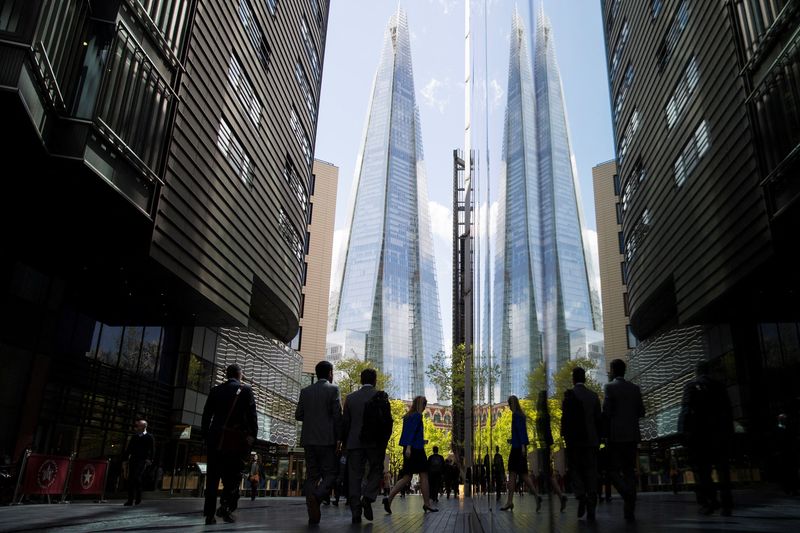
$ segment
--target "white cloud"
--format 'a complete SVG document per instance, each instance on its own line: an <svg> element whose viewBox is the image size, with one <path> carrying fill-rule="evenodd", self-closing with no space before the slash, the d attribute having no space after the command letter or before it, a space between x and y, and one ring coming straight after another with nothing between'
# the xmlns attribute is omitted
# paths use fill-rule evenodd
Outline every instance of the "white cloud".
<svg viewBox="0 0 800 533"><path fill-rule="evenodd" d="M490 83L490 92L492 96L492 100L491 102L492 108L497 108L502 102L504 91L500 84L496 79L492 79Z"/></svg>
<svg viewBox="0 0 800 533"><path fill-rule="evenodd" d="M599 258L598 252L597 231L590 229L583 229L583 237L586 251L588 255L587 259L589 275L591 276L594 289L600 291Z"/></svg>
<svg viewBox="0 0 800 533"><path fill-rule="evenodd" d="M431 78L429 82L420 90L421 97L426 105L439 110L443 115L445 107L449 104L449 96L444 96L440 94L446 90L450 80L441 81L435 78Z"/></svg>
<svg viewBox="0 0 800 533"><path fill-rule="evenodd" d="M333 234L331 280L330 287L331 291L339 289L335 287L335 283L338 279L339 260L344 244L346 233L346 229L336 229Z"/></svg>
<svg viewBox="0 0 800 533"><path fill-rule="evenodd" d="M449 14L458 4L457 0L429 0L429 3L433 3L435 1L439 4L443 11L445 15Z"/></svg>
<svg viewBox="0 0 800 533"><path fill-rule="evenodd" d="M450 242L452 241L452 213L450 208L430 199L429 204L429 208L432 231L435 238L440 238Z"/></svg>

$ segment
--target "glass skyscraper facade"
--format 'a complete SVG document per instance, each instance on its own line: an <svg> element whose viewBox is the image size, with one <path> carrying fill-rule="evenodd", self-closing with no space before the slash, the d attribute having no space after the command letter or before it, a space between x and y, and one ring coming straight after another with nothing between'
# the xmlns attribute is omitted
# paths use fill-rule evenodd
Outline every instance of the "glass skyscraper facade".
<svg viewBox="0 0 800 533"><path fill-rule="evenodd" d="M527 376L540 364L545 364L548 374L552 375L563 363L575 355L570 345L570 335L579 330L600 330L601 322L597 290L593 287L583 239L583 225L578 184L570 144L565 105L549 20L540 9L537 16L534 62L530 58L527 33L521 17L515 13L512 24L507 101L505 120L494 281L494 352L501 369L500 392L502 399L510 394L527 395Z"/></svg>
<svg viewBox="0 0 800 533"><path fill-rule="evenodd" d="M435 354L443 349L441 324L419 115L415 95L407 18L403 10L398 9L389 22L370 100L362 147L357 161L345 245L337 270L338 283L334 284L331 331L353 331L366 333L365 358L372 361L392 379L392 396L406 400L423 393L433 402L437 397L431 386L426 387L425 371Z"/></svg>

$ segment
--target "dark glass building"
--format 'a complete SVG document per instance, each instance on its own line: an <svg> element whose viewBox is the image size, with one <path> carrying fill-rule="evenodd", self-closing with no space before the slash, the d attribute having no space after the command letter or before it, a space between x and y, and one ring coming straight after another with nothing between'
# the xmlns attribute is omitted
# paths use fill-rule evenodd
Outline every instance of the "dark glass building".
<svg viewBox="0 0 800 533"><path fill-rule="evenodd" d="M76 453L82 457L114 456L124 444L134 415L147 416L166 470L200 450L197 430L205 393L233 359L244 365L260 399L259 410L269 427L262 439L277 444L294 445L294 421L276 407L296 398L295 390L277 391L262 374L268 362L290 377L277 385L300 384L296 354L279 343L291 341L298 329L314 146L329 2L324 0L199 2L192 0L8 0L0 3L0 150L7 203L0 216L3 250L0 260L0 365L3 369L0 397L0 452L14 461L28 445L45 453ZM176 452L178 441L198 444Z"/></svg>
<svg viewBox="0 0 800 533"><path fill-rule="evenodd" d="M728 384L737 430L738 469L748 469L742 458L747 454L761 473L770 472L769 456L779 412L789 415L795 429L800 415L800 388L795 377L800 369L800 271L791 260L800 216L798 158L800 151L799 35L800 7L795 1L736 0L724 3L695 0L654 0L643 2L604 0L602 6L619 177L626 279L632 331L642 343L630 354L633 378L641 382L647 398L646 434L654 445L674 442L682 384L690 379L697 359L710 359L715 373Z"/></svg>

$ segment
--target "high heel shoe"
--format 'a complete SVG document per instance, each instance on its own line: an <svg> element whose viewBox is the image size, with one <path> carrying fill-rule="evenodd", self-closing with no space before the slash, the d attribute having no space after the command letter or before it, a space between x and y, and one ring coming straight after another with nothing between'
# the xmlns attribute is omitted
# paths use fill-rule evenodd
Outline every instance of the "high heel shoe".
<svg viewBox="0 0 800 533"><path fill-rule="evenodd" d="M430 512L437 512L440 510L437 508L428 507L427 505L423 505L423 509L425 513Z"/></svg>
<svg viewBox="0 0 800 533"><path fill-rule="evenodd" d="M382 502L384 509L387 514L392 514L392 512L390 504L388 497L383 497Z"/></svg>
<svg viewBox="0 0 800 533"><path fill-rule="evenodd" d="M536 498L536 511L537 513L540 512L542 503L542 497L537 495Z"/></svg>
<svg viewBox="0 0 800 533"><path fill-rule="evenodd" d="M514 505L515 504L511 503L500 508L501 511L505 511L510 510L508 511L513 511Z"/></svg>

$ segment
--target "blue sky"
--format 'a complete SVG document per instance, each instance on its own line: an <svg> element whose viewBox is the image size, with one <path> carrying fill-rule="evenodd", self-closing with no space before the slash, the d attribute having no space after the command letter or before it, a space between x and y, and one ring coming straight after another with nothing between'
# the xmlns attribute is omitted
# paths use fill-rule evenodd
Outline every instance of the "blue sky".
<svg viewBox="0 0 800 533"><path fill-rule="evenodd" d="M428 183L445 345L449 347L451 315L451 256L452 150L463 146L464 108L463 64L464 4L459 0L406 0L399 3L408 16L417 103L419 107ZM361 142L372 82L378 63L386 26L398 3L387 0L333 0L330 9L315 156L340 167L336 218L334 259L344 233L356 159ZM552 22L557 55L564 89L573 149L577 165L587 229L595 230L591 168L614 157L600 6L597 0L544 0L544 8ZM473 31L477 41L482 40L484 4L488 6L486 22L488 37L488 128L491 182L493 189L497 186L505 105L511 17L516 6L528 21L527 10L539 7L508 0L473 0ZM485 152L486 121L480 115L473 123L478 132L473 146ZM483 98L483 59L481 55L475 71L477 85L473 98L477 101Z"/></svg>

